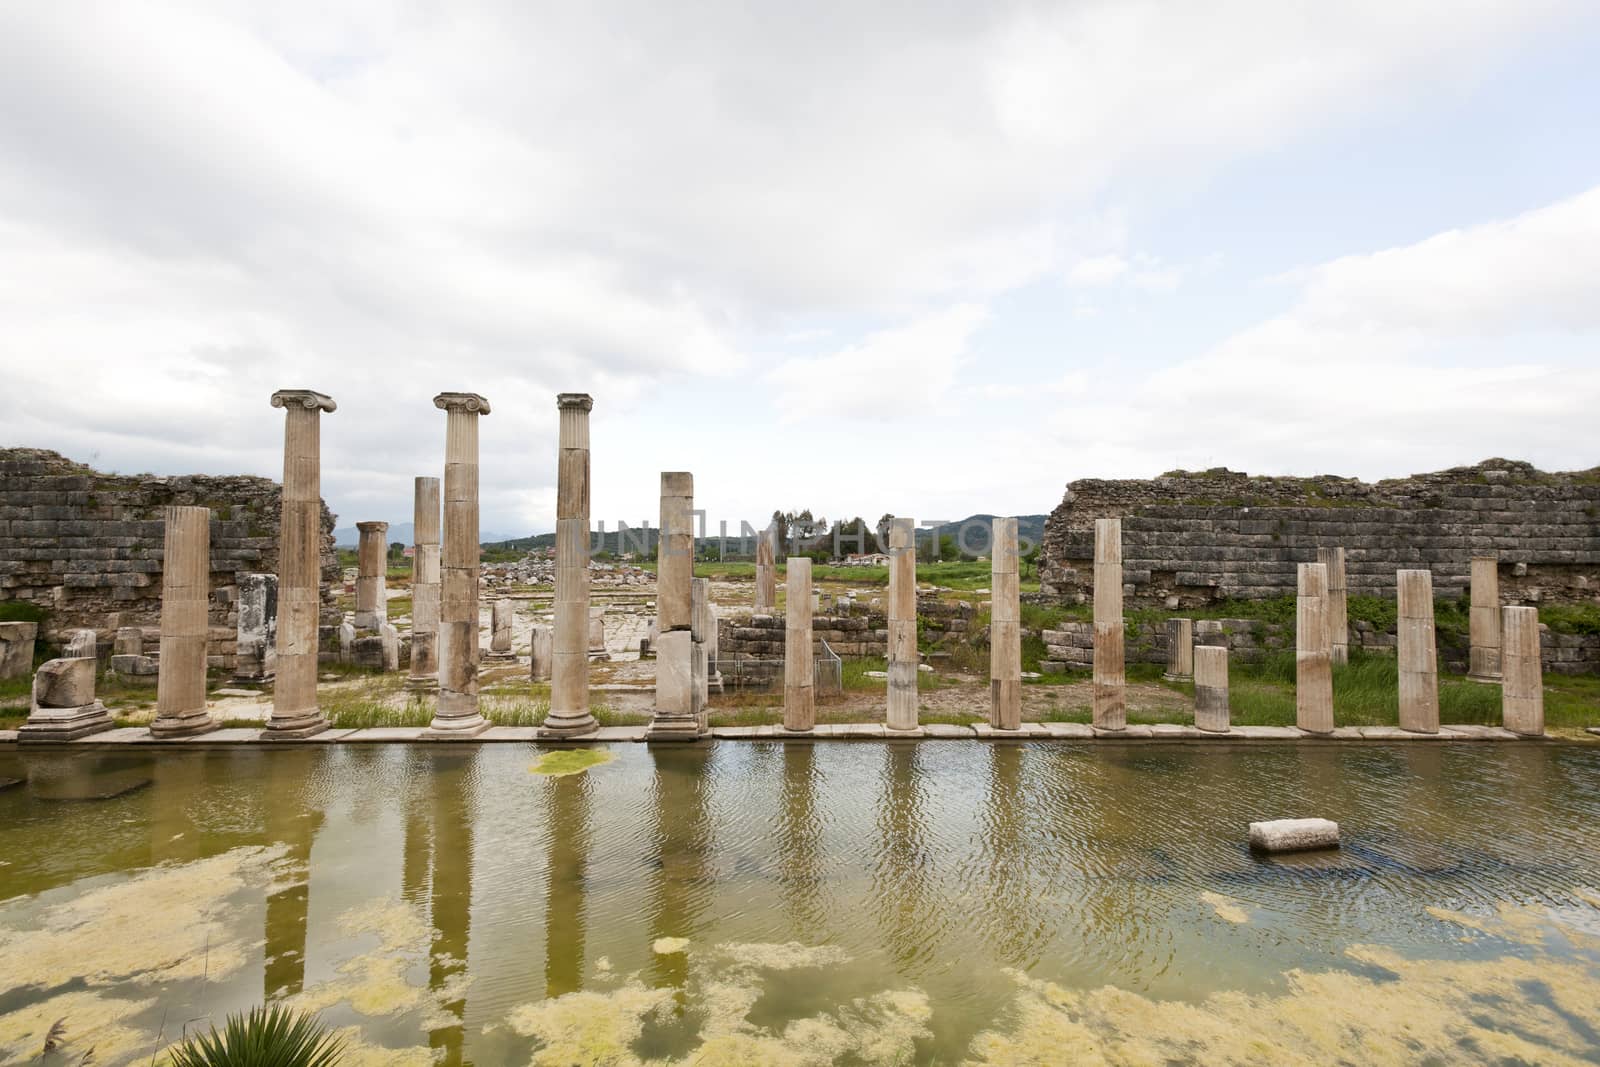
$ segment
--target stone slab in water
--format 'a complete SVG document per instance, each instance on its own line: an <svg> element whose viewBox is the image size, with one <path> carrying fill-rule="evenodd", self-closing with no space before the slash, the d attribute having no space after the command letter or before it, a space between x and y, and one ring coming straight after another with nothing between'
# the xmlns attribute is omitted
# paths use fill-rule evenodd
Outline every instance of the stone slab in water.
<svg viewBox="0 0 1600 1067"><path fill-rule="evenodd" d="M1250 822L1248 837L1250 846L1253 850L1271 853L1292 852L1335 848L1339 848L1339 828L1336 822L1319 818L1303 818Z"/></svg>

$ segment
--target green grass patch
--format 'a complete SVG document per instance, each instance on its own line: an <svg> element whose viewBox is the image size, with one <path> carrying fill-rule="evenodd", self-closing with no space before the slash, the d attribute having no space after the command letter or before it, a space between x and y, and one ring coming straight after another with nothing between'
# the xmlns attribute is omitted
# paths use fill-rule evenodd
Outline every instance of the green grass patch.
<svg viewBox="0 0 1600 1067"><path fill-rule="evenodd" d="M0 601L0 622L28 622L43 623L47 616L46 609L30 602L15 600Z"/></svg>
<svg viewBox="0 0 1600 1067"><path fill-rule="evenodd" d="M1600 602L1547 604L1539 607L1539 619L1555 633L1570 635L1589 635L1600 634Z"/></svg>
<svg viewBox="0 0 1600 1067"><path fill-rule="evenodd" d="M548 776L564 776L581 773L593 767L608 763L615 759L615 754L608 749L590 748L572 748L559 750L547 753L529 769L533 773Z"/></svg>

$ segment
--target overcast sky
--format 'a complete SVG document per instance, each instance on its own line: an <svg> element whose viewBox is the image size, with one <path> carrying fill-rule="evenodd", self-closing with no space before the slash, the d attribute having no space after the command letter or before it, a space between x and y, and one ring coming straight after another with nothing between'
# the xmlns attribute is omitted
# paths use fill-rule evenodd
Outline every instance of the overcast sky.
<svg viewBox="0 0 1600 1067"><path fill-rule="evenodd" d="M0 4L0 444L49 447L107 470L281 474L283 413L268 406L274 388L315 387L340 404L323 425L323 487L340 520L410 521L412 476L442 472L445 416L430 401L443 389L483 393L482 529L514 535L553 528L557 391L591 392L595 519L656 520L659 470L690 470L710 518L759 520L776 508L940 518L1049 511L1070 479L1223 465L1256 473L1400 475L1504 455L1560 470L1600 464L1600 8L1586 0L1027 4L693 4L79 3Z"/></svg>

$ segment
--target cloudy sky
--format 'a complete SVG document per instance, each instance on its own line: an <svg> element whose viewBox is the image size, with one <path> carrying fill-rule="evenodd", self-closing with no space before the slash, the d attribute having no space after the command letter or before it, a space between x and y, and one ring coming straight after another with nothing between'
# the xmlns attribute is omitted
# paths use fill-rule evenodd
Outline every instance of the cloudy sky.
<svg viewBox="0 0 1600 1067"><path fill-rule="evenodd" d="M1600 462L1600 9L1588 0L993 4L677 4L82 2L0 4L0 444L48 447L108 470L280 474L283 415L267 402L276 387L315 387L340 403L324 425L324 492L341 519L409 520L411 477L441 472L445 417L430 402L439 390L480 391L494 406L483 426L483 530L517 534L552 528L557 391L593 393L594 518L654 521L659 470L691 470L711 519L759 519L777 507L938 518L1049 511L1070 479L1224 465L1257 473L1409 474L1504 455L1563 470Z"/></svg>

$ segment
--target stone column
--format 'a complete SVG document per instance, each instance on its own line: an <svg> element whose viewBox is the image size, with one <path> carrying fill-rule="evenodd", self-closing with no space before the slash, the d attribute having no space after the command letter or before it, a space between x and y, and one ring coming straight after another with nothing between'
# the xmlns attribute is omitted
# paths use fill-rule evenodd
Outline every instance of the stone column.
<svg viewBox="0 0 1600 1067"><path fill-rule="evenodd" d="M276 672L276 647L278 580L275 574L238 574L235 581L238 592L236 639L236 665L232 681L237 683L257 684L272 681Z"/></svg>
<svg viewBox="0 0 1600 1067"><path fill-rule="evenodd" d="M555 598L550 674L551 682L550 710L540 729L541 737L575 736L593 731L599 726L589 709L590 502L591 498L589 414L594 404L591 396L581 393L561 393L556 398L559 416ZM540 669L536 634L532 670L536 678Z"/></svg>
<svg viewBox="0 0 1600 1067"><path fill-rule="evenodd" d="M588 641L588 655L591 660L600 661L609 660L609 653L606 645L603 607L596 608L592 607L589 612L587 637Z"/></svg>
<svg viewBox="0 0 1600 1067"><path fill-rule="evenodd" d="M1194 659L1193 620L1186 618L1169 618L1166 625L1168 644L1168 667L1165 676L1168 680L1179 681L1190 681L1194 676Z"/></svg>
<svg viewBox="0 0 1600 1067"><path fill-rule="evenodd" d="M1544 735L1544 725L1540 626L1536 607L1507 606L1502 612L1501 638L1503 642L1501 651L1503 727L1515 733L1534 736Z"/></svg>
<svg viewBox="0 0 1600 1067"><path fill-rule="evenodd" d="M710 580L706 578L692 578L691 583L691 668L694 690L694 708L702 730L708 729L709 678L708 647L711 624L709 595Z"/></svg>
<svg viewBox="0 0 1600 1067"><path fill-rule="evenodd" d="M1211 732L1229 732L1230 722L1228 648L1224 646L1196 646L1193 650L1193 663L1195 694L1195 724L1199 729Z"/></svg>
<svg viewBox="0 0 1600 1067"><path fill-rule="evenodd" d="M549 681L552 676L553 646L553 635L551 627L541 624L535 624L532 628L530 636L530 680L534 682Z"/></svg>
<svg viewBox="0 0 1600 1067"><path fill-rule="evenodd" d="M708 600L707 607L706 642L705 640L708 681L708 692L719 693L724 691L723 679L718 664L720 640L719 629L719 612L716 604Z"/></svg>
<svg viewBox="0 0 1600 1067"><path fill-rule="evenodd" d="M414 691L436 691L438 687L438 639L440 612L440 483L438 478L418 476L414 482L414 548L412 570L412 635L410 668L406 687Z"/></svg>
<svg viewBox="0 0 1600 1067"><path fill-rule="evenodd" d="M1497 556L1472 556L1469 626L1469 679L1490 682L1501 680L1501 612L1499 601Z"/></svg>
<svg viewBox="0 0 1600 1067"><path fill-rule="evenodd" d="M440 684L436 714L425 736L441 739L470 739L480 734L490 726L480 713L478 695L479 629L479 417L490 413L490 403L479 394L447 392L434 397L436 407L447 412L445 469L443 483L443 525L439 640Z"/></svg>
<svg viewBox="0 0 1600 1067"><path fill-rule="evenodd" d="M812 563L809 557L789 557L786 569L786 611L784 685L784 729L791 732L810 732L815 726L815 714L812 617L811 605Z"/></svg>
<svg viewBox="0 0 1600 1067"><path fill-rule="evenodd" d="M1327 617L1330 648L1330 663L1335 664L1348 664L1348 595L1345 565L1345 549L1341 547L1318 548L1318 562L1326 567L1328 579L1328 608Z"/></svg>
<svg viewBox="0 0 1600 1067"><path fill-rule="evenodd" d="M1095 521L1094 574L1093 699L1093 725L1100 729L1123 730L1126 724L1122 557L1120 518L1102 518Z"/></svg>
<svg viewBox="0 0 1600 1067"><path fill-rule="evenodd" d="M486 659L503 660L513 660L512 641L513 608L509 599L502 597L491 602L491 628L490 647Z"/></svg>
<svg viewBox="0 0 1600 1067"><path fill-rule="evenodd" d="M661 477L661 510L657 581L657 614L658 628L655 713L647 737L653 740L693 740L701 735L694 671L692 589L693 551L693 475L688 472L662 472Z"/></svg>
<svg viewBox="0 0 1600 1067"><path fill-rule="evenodd" d="M354 624L357 631L379 632L387 620L386 576L388 543L387 538L388 523L379 521L357 522L359 534L358 547L358 572Z"/></svg>
<svg viewBox="0 0 1600 1067"><path fill-rule="evenodd" d="M1439 725L1436 641L1431 572L1424 569L1397 570L1399 726L1408 731L1423 733L1438 733Z"/></svg>
<svg viewBox="0 0 1600 1067"><path fill-rule="evenodd" d="M188 736L216 728L216 723L206 711L206 676L210 572L209 509L204 507L167 507L164 516L164 544L160 650L156 717L149 726L152 735L163 738Z"/></svg>
<svg viewBox="0 0 1600 1067"><path fill-rule="evenodd" d="M25 677L32 671L38 626L37 622L0 622L0 680Z"/></svg>
<svg viewBox="0 0 1600 1067"><path fill-rule="evenodd" d="M920 662L917 640L917 605L914 524L912 518L893 518L889 530L889 563L886 728L892 731L918 731L918 669Z"/></svg>
<svg viewBox="0 0 1600 1067"><path fill-rule="evenodd" d="M273 709L262 739L292 739L318 734L329 725L317 705L318 640L322 535L320 485L320 414L336 410L336 403L326 395L307 390L280 390L272 395L272 405L286 410L285 463L282 496L278 583L279 611L277 663Z"/></svg>
<svg viewBox="0 0 1600 1067"><path fill-rule="evenodd" d="M1330 733L1334 728L1332 697L1331 649L1327 618L1327 570L1322 563L1300 563L1297 576L1296 689L1297 724L1301 730L1316 733Z"/></svg>
<svg viewBox="0 0 1600 1067"><path fill-rule="evenodd" d="M91 630L74 631L62 657L45 662L34 675L30 715L18 732L18 741L68 741L115 727L106 707L95 697L96 675L98 664L95 633Z"/></svg>
<svg viewBox="0 0 1600 1067"><path fill-rule="evenodd" d="M992 520L991 569L991 613L990 636L991 658L991 702L989 722L995 729L1018 730L1021 725L1021 653L1020 582L1016 517L998 518Z"/></svg>
<svg viewBox="0 0 1600 1067"><path fill-rule="evenodd" d="M754 613L760 615L774 613L776 604L776 528L770 524L757 535L756 548L756 577Z"/></svg>

